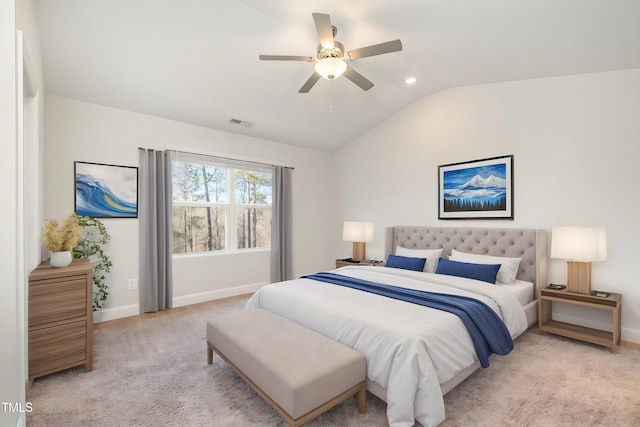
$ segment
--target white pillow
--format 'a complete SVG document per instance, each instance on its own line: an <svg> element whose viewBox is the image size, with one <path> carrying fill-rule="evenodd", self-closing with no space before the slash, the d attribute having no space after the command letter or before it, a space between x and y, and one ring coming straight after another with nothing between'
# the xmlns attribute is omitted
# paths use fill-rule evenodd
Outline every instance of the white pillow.
<svg viewBox="0 0 640 427"><path fill-rule="evenodd" d="M483 255L461 252L454 249L449 259L455 261L482 264L502 264L497 275L497 281L502 283L509 284L513 283L517 277L518 268L522 258L496 257L498 256Z"/></svg>
<svg viewBox="0 0 640 427"><path fill-rule="evenodd" d="M424 269L425 272L434 273L436 269L438 261L441 256L443 249L411 249L398 246L396 248L395 255L408 257L419 258L427 258Z"/></svg>

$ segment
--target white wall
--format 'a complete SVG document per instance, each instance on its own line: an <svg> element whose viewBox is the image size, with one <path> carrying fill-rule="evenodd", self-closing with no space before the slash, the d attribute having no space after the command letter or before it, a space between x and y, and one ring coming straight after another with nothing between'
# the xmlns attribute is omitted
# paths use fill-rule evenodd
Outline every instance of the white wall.
<svg viewBox="0 0 640 427"><path fill-rule="evenodd" d="M126 111L54 96L47 96L46 105L45 218L63 219L74 210L73 177L73 161L80 161L133 166L138 166L138 147L157 149L174 147L294 167L293 176L293 192L294 274L298 275L329 267L335 259L332 253L333 243L326 231L333 222L333 206L326 201L331 199L333 189L329 175L331 158L329 154L264 140L247 137ZM174 258L174 295L177 305L252 291L258 286L269 282L269 252L263 251L242 255L183 256ZM104 219L105 224L113 239L107 251L113 262L112 272L108 279L110 294L103 317L110 318L137 313L138 293L126 290L128 279L138 277L138 219Z"/></svg>
<svg viewBox="0 0 640 427"><path fill-rule="evenodd" d="M40 210L37 197L39 193L37 168L41 143L38 120L41 112L37 91L30 91L30 96L23 98L23 71L29 74L26 79L31 89L43 89L37 22L30 0L0 2L0 138L4 152L0 159L0 174L3 184L3 208L0 212L0 233L3 243L0 252L1 291L0 306L0 340L2 347L0 354L0 400L3 404L0 414L0 426L23 426L26 422L25 388L27 373L26 362L27 352L26 317L27 273L39 263L35 240L38 233L36 223ZM28 67L24 68L23 53L28 55ZM25 126L30 130L24 131Z"/></svg>
<svg viewBox="0 0 640 427"><path fill-rule="evenodd" d="M394 225L457 225L460 221L437 221L437 165L510 154L514 155L515 220L511 221L465 221L464 225L477 226L550 228L563 225L602 226L607 228L609 255L608 261L593 264L593 288L623 293L622 316L623 340L640 343L640 288L637 277L640 199L640 70L623 71L462 87L446 90L416 102L336 153L336 178L345 185L339 186L338 213L334 229L339 229L341 221L352 219L374 220L376 240L368 244L368 258L383 258L383 227ZM549 281L556 283L567 283L565 261L551 259ZM604 311L591 309L583 312L583 322L611 323ZM347 257L350 247L341 241L335 251Z"/></svg>
<svg viewBox="0 0 640 427"><path fill-rule="evenodd" d="M2 325L0 338L4 348L0 352L0 402L18 403L24 398L24 385L21 392L21 379L16 369L19 364L19 349L23 343L17 325L20 312L17 306L18 291L24 289L18 286L18 265L19 259L16 229L17 221L17 179L16 168L17 158L16 135L17 107L16 44L15 1L0 2L0 140L2 140L3 154L0 158L0 177L3 183L3 207L0 211L0 231L3 243L0 247L0 269L2 276L2 298L0 298L0 324ZM0 410L0 425L17 425L19 414Z"/></svg>
<svg viewBox="0 0 640 427"><path fill-rule="evenodd" d="M31 128L32 135L27 135L26 139L32 141L26 141L25 164L26 174L25 181L25 210L26 234L25 238L26 254L25 266L28 272L32 270L41 262L40 243L40 226L42 222L43 208L42 204L43 194L43 184L41 171L43 167L44 137L44 96L45 90L39 29L33 0L21 0L16 3L16 20L18 29L22 32L24 41L26 59L29 64L30 74L29 78L33 86L33 92L25 99L26 107L37 109L30 114L32 119L36 119L37 123L25 123L26 128L35 126L35 129Z"/></svg>

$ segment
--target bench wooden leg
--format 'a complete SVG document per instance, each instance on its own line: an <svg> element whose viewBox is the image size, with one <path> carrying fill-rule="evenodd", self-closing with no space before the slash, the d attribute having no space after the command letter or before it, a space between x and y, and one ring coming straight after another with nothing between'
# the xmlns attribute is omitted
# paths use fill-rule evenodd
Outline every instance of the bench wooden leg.
<svg viewBox="0 0 640 427"><path fill-rule="evenodd" d="M213 360L213 349L210 343L207 343L207 361L208 365L211 365Z"/></svg>
<svg viewBox="0 0 640 427"><path fill-rule="evenodd" d="M366 383L363 383L363 384L360 390L357 395L359 412L362 414L366 413Z"/></svg>

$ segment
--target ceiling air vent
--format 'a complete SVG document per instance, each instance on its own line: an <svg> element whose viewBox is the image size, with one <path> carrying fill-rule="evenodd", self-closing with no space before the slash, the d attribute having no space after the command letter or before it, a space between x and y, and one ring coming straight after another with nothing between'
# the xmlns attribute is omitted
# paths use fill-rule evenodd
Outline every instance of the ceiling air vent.
<svg viewBox="0 0 640 427"><path fill-rule="evenodd" d="M245 121L233 118L231 118L229 122L230 123L236 125L241 125L248 128L252 127L252 123Z"/></svg>

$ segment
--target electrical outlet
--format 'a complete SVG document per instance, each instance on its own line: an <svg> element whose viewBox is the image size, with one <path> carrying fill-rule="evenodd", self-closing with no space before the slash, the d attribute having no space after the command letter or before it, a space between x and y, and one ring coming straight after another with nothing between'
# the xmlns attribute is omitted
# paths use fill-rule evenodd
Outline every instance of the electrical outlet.
<svg viewBox="0 0 640 427"><path fill-rule="evenodd" d="M574 305L574 314L582 314L582 306L578 305Z"/></svg>
<svg viewBox="0 0 640 427"><path fill-rule="evenodd" d="M129 279L128 282L128 290L132 291L138 289L138 280L136 279Z"/></svg>

